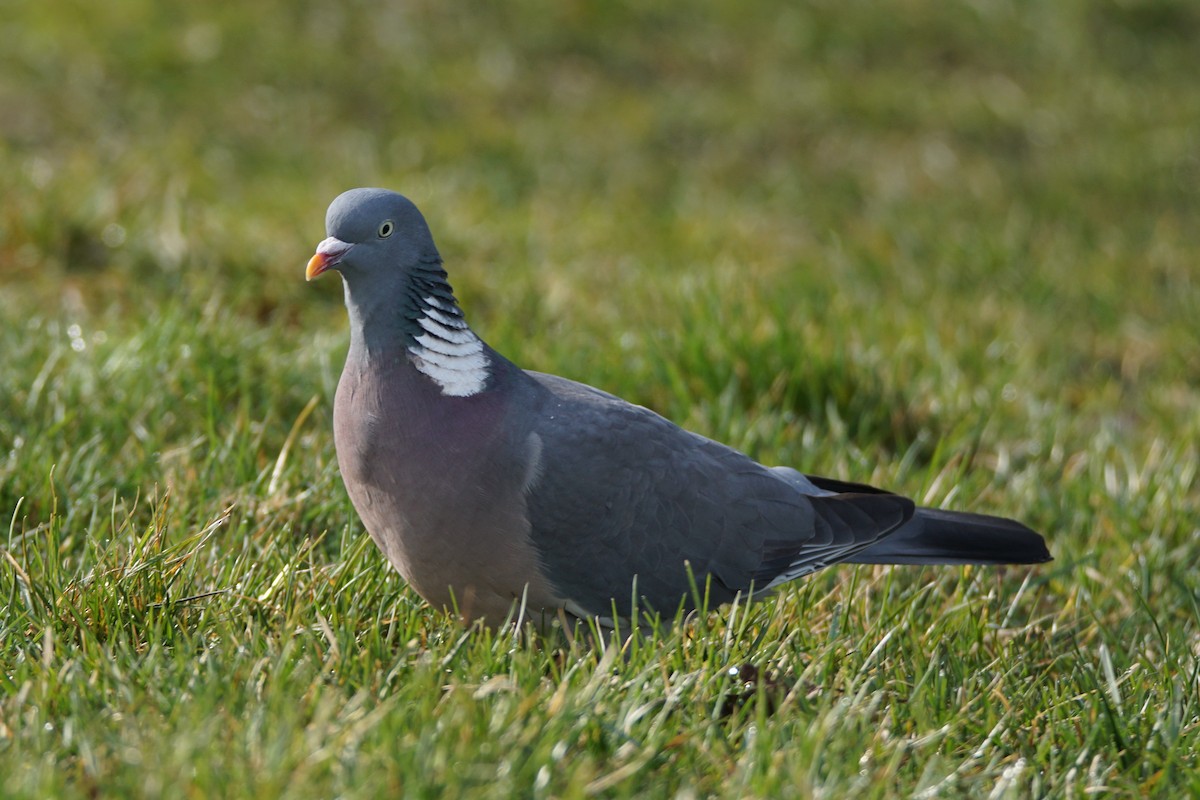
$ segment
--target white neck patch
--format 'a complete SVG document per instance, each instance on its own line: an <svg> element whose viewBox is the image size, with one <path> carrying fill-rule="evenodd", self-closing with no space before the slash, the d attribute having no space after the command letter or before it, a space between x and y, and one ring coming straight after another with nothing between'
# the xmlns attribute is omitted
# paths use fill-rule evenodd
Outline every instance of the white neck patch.
<svg viewBox="0 0 1200 800"><path fill-rule="evenodd" d="M415 338L416 345L408 348L416 369L431 378L447 396L468 397L478 393L484 389L489 375L489 363L482 341L470 330L458 309L441 299L431 296L423 299L425 314L416 321L425 332Z"/></svg>

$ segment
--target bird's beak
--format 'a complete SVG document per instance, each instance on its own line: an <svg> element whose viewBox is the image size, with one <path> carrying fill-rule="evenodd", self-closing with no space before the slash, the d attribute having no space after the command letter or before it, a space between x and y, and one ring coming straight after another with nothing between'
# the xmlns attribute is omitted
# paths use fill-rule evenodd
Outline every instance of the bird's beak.
<svg viewBox="0 0 1200 800"><path fill-rule="evenodd" d="M329 237L319 243L313 256L309 261L306 268L306 280L310 281L326 271L336 266L347 252L351 249L352 245L333 237Z"/></svg>

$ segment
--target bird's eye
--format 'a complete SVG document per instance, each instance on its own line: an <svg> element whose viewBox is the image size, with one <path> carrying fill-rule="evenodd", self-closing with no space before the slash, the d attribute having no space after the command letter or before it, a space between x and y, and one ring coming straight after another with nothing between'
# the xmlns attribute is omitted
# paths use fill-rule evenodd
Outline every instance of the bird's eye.
<svg viewBox="0 0 1200 800"><path fill-rule="evenodd" d="M388 220L380 224L378 231L378 238L387 238L394 232L394 225L392 221Z"/></svg>

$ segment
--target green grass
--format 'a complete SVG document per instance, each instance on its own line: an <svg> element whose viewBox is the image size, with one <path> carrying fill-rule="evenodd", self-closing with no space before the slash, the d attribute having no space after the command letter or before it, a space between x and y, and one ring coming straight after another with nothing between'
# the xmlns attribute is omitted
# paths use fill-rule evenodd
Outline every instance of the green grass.
<svg viewBox="0 0 1200 800"><path fill-rule="evenodd" d="M174 8L143 0L95 3L8 3L0 24L0 454L0 797L584 797L1176 797L1200 794L1200 325L1200 86L1195 79L1200 12L1183 0L938 3L473 3L210 3ZM305 285L302 274L332 196L357 184L395 187L424 208L474 328L517 363L597 384L770 462L898 489L929 503L1013 515L1046 532L1057 561L1031 570L835 568L751 608L726 608L613 651L463 629L407 591L364 535L338 479L329 418L347 333L336 279ZM729 675L748 663L757 681Z"/></svg>

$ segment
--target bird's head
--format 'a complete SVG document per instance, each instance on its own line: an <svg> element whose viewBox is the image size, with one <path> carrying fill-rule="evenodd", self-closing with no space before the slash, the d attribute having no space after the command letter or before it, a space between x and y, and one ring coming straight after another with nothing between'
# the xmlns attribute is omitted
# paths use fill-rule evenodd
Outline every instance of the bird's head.
<svg viewBox="0 0 1200 800"><path fill-rule="evenodd" d="M359 188L342 193L329 206L326 217L327 238L320 242L306 269L306 279L310 280L331 269L339 271L347 282L370 284L386 283L422 263L439 262L440 258L425 220L415 205L402 195L385 189Z"/></svg>

